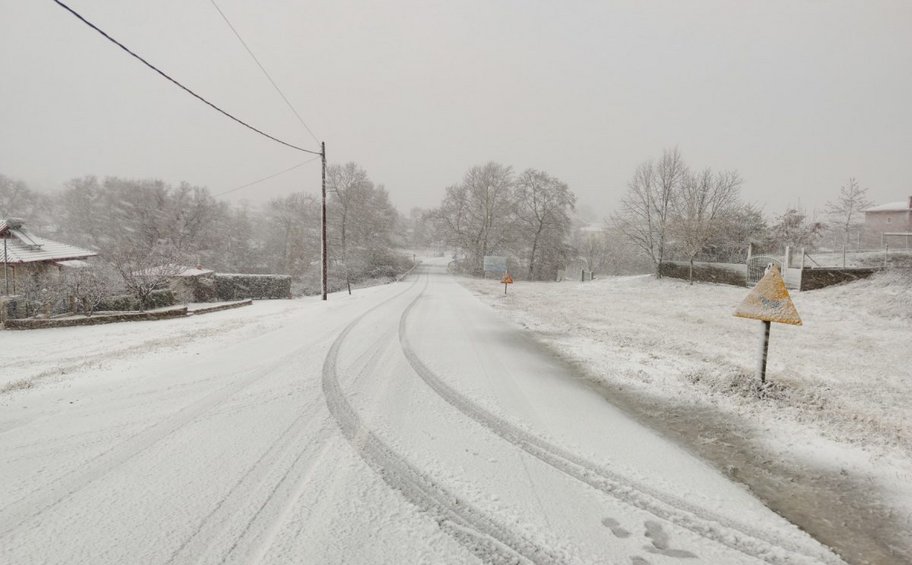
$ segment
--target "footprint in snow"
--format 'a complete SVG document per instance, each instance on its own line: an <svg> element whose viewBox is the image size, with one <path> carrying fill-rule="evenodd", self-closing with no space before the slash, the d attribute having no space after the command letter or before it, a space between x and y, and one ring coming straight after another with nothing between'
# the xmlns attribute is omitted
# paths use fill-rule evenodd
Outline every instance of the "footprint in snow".
<svg viewBox="0 0 912 565"><path fill-rule="evenodd" d="M611 517L607 517L602 520L602 524L611 530L613 535L618 538L626 538L630 536L630 532L621 527L618 521Z"/></svg>
<svg viewBox="0 0 912 565"><path fill-rule="evenodd" d="M646 537L651 540L653 546L644 546L644 550L654 553L676 558L696 558L697 556L689 551L677 549L673 549L669 547L669 536L664 531L660 523L653 521L646 521L644 524L646 528Z"/></svg>

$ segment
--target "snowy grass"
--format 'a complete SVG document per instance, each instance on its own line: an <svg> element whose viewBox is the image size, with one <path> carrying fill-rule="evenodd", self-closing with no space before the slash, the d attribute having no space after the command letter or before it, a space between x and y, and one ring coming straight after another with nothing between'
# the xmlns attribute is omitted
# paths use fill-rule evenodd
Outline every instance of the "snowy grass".
<svg viewBox="0 0 912 565"><path fill-rule="evenodd" d="M462 283L513 322L529 330L535 339L596 383L606 396L748 487L776 511L859 563L910 562L902 557L912 555L912 381L909 339L912 335L912 271L895 270L863 280L791 296L804 323L803 327L773 324L766 384L762 387L755 376L762 323L731 315L749 291L745 288L653 278L649 276L608 278L587 283L516 283L504 297L502 284L463 278Z"/></svg>
<svg viewBox="0 0 912 565"><path fill-rule="evenodd" d="M594 378L617 385L636 387L646 393L710 404L750 420L771 426L785 420L836 441L912 453L912 367L908 360L912 299L912 273L896 270L869 279L792 296L805 323L802 328L773 324L767 385L761 387L755 376L760 323L732 317L732 312L747 293L747 289L711 284L689 285L681 281L643 277L617 277L586 283L521 283L504 298L500 284L463 278L464 284Z"/></svg>

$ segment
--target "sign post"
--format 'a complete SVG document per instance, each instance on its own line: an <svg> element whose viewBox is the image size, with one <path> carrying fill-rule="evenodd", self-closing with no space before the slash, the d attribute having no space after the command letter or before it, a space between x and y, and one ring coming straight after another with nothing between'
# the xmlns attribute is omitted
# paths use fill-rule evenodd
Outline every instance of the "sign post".
<svg viewBox="0 0 912 565"><path fill-rule="evenodd" d="M735 311L734 315L738 317L759 320L763 322L764 327L760 345L757 374L761 384L765 384L770 331L772 322L796 325L803 324L793 303L777 266L770 264L767 268L765 274Z"/></svg>
<svg viewBox="0 0 912 565"><path fill-rule="evenodd" d="M761 384L765 384L766 371L768 352L769 339L771 327L771 321L763 321L764 326L764 330L762 338L760 342L760 351L758 365L758 374Z"/></svg>
<svg viewBox="0 0 912 565"><path fill-rule="evenodd" d="M508 285L513 284L513 280L509 273L508 272L504 272L504 274L502 278L501 283L504 284L505 291L505 295L507 295L507 291Z"/></svg>

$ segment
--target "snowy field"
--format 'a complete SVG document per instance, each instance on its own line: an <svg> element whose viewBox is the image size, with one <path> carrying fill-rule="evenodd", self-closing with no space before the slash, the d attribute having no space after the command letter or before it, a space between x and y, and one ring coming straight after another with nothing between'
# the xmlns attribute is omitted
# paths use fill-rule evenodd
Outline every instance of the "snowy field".
<svg viewBox="0 0 912 565"><path fill-rule="evenodd" d="M842 563L830 550L766 507L745 488L619 410L584 383L572 368L549 354L434 265L399 283L318 299L260 302L248 307L178 320L0 333L0 369L9 385L0 400L0 563L120 564L125 563L538 563L670 565L683 562L741 564Z"/></svg>
<svg viewBox="0 0 912 565"><path fill-rule="evenodd" d="M792 295L805 325L798 327L773 324L768 369L769 389L758 399L754 374L762 323L733 317L733 310L747 294L747 289L642 276L610 278L587 283L517 283L506 297L496 281L459 280L514 323L531 331L536 339L578 367L610 395L625 398L630 410L675 436L762 495L767 488L772 507L802 523L802 527L854 547L859 562L909 562L912 543L912 366L909 355L912 332L912 287L906 274L887 274L870 280ZM834 501L815 514L788 497L819 494L829 487ZM851 488L864 516L820 516L849 502ZM867 527L874 530L866 541L845 536ZM826 522L842 523L846 529L828 529ZM790 488L792 481L820 484ZM870 555L876 550L884 552L880 561Z"/></svg>

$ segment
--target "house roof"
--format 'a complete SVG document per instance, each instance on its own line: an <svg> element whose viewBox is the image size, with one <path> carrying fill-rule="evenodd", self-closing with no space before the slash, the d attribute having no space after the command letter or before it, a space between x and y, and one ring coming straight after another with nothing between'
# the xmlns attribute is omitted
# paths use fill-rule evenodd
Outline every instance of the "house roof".
<svg viewBox="0 0 912 565"><path fill-rule="evenodd" d="M182 277L194 277L204 275L213 274L215 271L208 269L204 269L200 267L192 268L194 267L186 267L179 273L175 276Z"/></svg>
<svg viewBox="0 0 912 565"><path fill-rule="evenodd" d="M893 202L872 207L864 210L864 212L898 212L909 211L912 207L909 200L905 200L903 201Z"/></svg>
<svg viewBox="0 0 912 565"><path fill-rule="evenodd" d="M83 259L98 255L95 252L36 236L24 229L20 220L9 219L0 221L0 235L6 244L5 259L3 249L0 247L0 264L6 262L10 264L25 263L48 262Z"/></svg>

